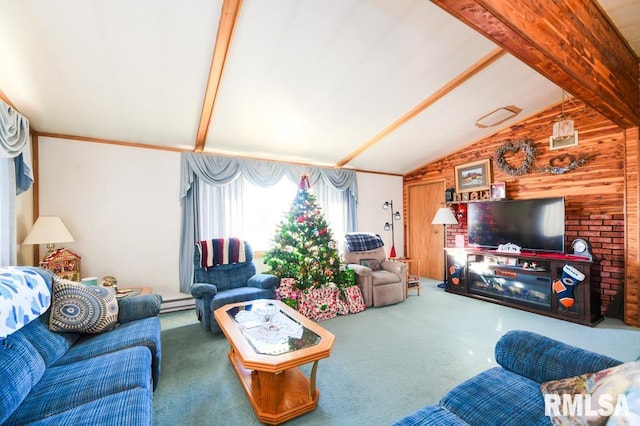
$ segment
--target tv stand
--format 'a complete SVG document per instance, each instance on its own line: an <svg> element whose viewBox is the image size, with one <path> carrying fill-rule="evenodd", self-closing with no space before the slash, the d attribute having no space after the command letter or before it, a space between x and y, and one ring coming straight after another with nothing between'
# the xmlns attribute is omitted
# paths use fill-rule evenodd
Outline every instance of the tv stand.
<svg viewBox="0 0 640 426"><path fill-rule="evenodd" d="M495 303L589 326L594 326L603 319L600 310L600 294L591 288L590 277L591 260L585 257L562 253L504 252L472 248L447 248L446 252L447 264L447 286L445 291ZM562 268L568 264L577 269L585 275L585 279L575 286L573 294L575 301L572 307L567 308L558 302L558 296L552 289L552 282L562 277Z"/></svg>

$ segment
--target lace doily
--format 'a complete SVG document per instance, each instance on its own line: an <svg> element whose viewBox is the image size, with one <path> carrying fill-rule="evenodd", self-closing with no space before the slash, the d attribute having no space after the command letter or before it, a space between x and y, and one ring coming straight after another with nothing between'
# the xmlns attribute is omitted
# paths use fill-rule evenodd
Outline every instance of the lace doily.
<svg viewBox="0 0 640 426"><path fill-rule="evenodd" d="M257 353L275 355L285 353L291 350L289 343L290 338L298 339L302 337L303 329L301 325L279 311L274 315L267 327L256 313L252 311L242 310L235 315L235 321L239 324L248 340L254 347Z"/></svg>

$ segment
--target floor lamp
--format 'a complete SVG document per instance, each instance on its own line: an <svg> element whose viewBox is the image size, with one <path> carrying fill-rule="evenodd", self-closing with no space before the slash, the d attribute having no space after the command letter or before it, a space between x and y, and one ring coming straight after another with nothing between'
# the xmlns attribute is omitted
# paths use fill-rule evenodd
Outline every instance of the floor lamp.
<svg viewBox="0 0 640 426"><path fill-rule="evenodd" d="M443 225L443 239L444 265L444 269L443 282L437 286L440 288L446 288L447 284L447 262L446 249L447 245L446 238L446 225L459 224L453 212L447 207L443 207L439 208L434 218L431 223L433 225Z"/></svg>
<svg viewBox="0 0 640 426"><path fill-rule="evenodd" d="M392 234L392 245L390 253L388 258L396 258L395 242L394 225L394 220L400 220L401 218L399 211L393 212L393 200L387 201L381 207L386 210L390 210L391 216L390 221L385 223L384 228L385 232L391 230Z"/></svg>

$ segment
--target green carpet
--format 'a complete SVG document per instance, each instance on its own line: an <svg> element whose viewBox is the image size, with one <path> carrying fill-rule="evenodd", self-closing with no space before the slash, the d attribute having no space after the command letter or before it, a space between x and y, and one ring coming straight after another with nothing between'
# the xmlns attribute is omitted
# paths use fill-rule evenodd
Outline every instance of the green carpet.
<svg viewBox="0 0 640 426"><path fill-rule="evenodd" d="M337 336L331 357L320 361L317 376L317 386L321 396L316 410L291 421L287 425L388 425L423 406L436 403L448 390L467 378L496 365L493 354L494 343L508 330L526 329L624 361L635 360L640 354L640 329L628 327L618 320L607 319L594 328L575 324L444 292L436 287L437 281L422 278L423 289L420 296L413 294L403 303L386 307L368 309L360 313L324 321L320 324ZM155 425L254 425L259 424L227 357L228 345L224 336L205 333L192 311L161 314L163 355L162 371L158 389L154 395L153 415ZM302 368L308 375L311 365Z"/></svg>

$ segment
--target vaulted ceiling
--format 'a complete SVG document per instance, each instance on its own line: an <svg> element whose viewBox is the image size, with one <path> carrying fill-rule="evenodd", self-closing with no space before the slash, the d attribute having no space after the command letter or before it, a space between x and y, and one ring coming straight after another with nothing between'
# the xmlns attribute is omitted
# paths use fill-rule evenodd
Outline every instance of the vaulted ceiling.
<svg viewBox="0 0 640 426"><path fill-rule="evenodd" d="M560 102L563 87L623 127L638 125L638 53L640 49L640 0L568 0L561 2L534 0L322 0L135 0L0 0L0 97L28 117L36 134L99 142L180 151L192 151L339 167L401 175ZM499 108L514 105L523 111L495 127L479 128L475 120ZM581 38L569 30L586 26L590 36Z"/></svg>

